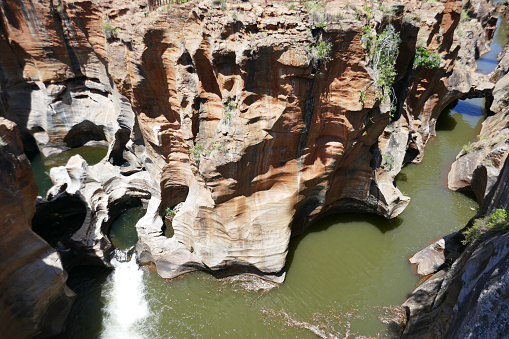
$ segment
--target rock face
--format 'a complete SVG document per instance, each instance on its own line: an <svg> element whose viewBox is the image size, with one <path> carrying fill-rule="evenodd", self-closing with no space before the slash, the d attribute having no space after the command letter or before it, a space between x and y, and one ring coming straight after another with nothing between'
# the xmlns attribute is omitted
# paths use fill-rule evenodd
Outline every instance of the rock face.
<svg viewBox="0 0 509 339"><path fill-rule="evenodd" d="M355 211L377 213L393 219L410 201L392 183L405 161L420 162L425 144L434 133L434 125L440 112L454 100L468 96L482 96L495 86L483 75L470 76L475 67L474 55L485 52L486 35L481 18L462 24L470 35L468 40L454 34L463 8L461 2L449 1L445 3L406 4L397 10L391 24L401 33L395 90L398 109L391 123L386 102L380 102L374 89L368 51L361 41L366 19L356 19L353 9L328 6L327 11L341 10L344 19L328 23L324 29L306 30L308 17L303 10L253 4L243 4L231 9L237 15L225 16L216 7L203 3L192 9L185 21L170 11L165 22L153 17L154 21L143 42L147 47L140 58L153 65L169 65L157 73L143 73L143 81L162 83L169 89L169 106L157 105L140 114L140 125L150 153L158 152L166 157L161 174L161 200L153 201L152 214L138 224L140 260L155 262L161 275L170 278L197 268L235 272L239 269L269 275L281 282L289 237L302 232L316 219L328 213ZM412 60L418 41L425 41L428 50L441 52L442 67L437 69L413 68ZM170 239L150 237L162 227L162 219L156 214L183 202L173 220L174 236ZM328 40L331 44L331 61L314 63L310 46ZM380 29L387 24L381 11L373 7L373 19ZM149 96L138 83L134 96L139 103ZM175 25L181 26L181 35L168 35ZM361 101L362 90L367 96ZM164 51L156 50L164 45Z"/></svg>
<svg viewBox="0 0 509 339"><path fill-rule="evenodd" d="M0 88L6 104L4 115L17 123L20 128L26 149L32 148L30 141L35 140L39 150L46 156L91 142L101 142L105 144L112 142L118 129L127 127L122 124L122 115L134 115L125 98L121 96L111 81L106 68L105 36L101 26L103 19L100 9L92 2L73 1L56 3L45 1L8 1L0 5L0 47L3 52L0 61ZM68 15L68 11L72 11L72 15Z"/></svg>
<svg viewBox="0 0 509 339"><path fill-rule="evenodd" d="M463 250L450 269L439 271L415 290L410 298L402 305L408 309L410 317L402 338L504 338L509 331L509 322L506 315L509 310L509 298L507 294L507 289L509 285L509 234L500 232L496 233L491 232L485 235L483 239L471 242ZM489 215L499 208L509 209L509 160L506 160L496 182L485 199L485 204L482 211L482 215ZM457 234L452 242L459 243L461 237Z"/></svg>
<svg viewBox="0 0 509 339"><path fill-rule="evenodd" d="M0 56L5 115L14 117L21 125L27 148L32 137L44 154L90 141L105 140L112 143L109 160L118 166L125 161L140 163L150 175L151 199L146 217L137 225L139 258L143 263L154 262L161 276L169 279L197 268L221 273L252 272L282 282L289 239L326 214L348 211L370 212L394 219L410 201L392 183L405 161L420 162L426 141L433 135L435 122L442 109L458 98L484 95L494 87L486 76L473 75L475 56L484 53L490 36L490 6L484 0L471 3L484 9L470 22L461 23L466 39L456 33L463 8L462 1L390 3L391 12L378 5L366 12L360 3L353 6L341 1L328 2L325 12L339 15L310 16L304 8L258 2L221 5L209 1L179 5L146 13L146 2L71 0L50 3L21 1L2 5L0 46L8 52ZM368 46L377 42L375 36L392 26L400 35L393 96L380 90L372 51ZM99 207L86 228L98 237L83 240L90 252L103 261L108 245L99 231L107 217ZM88 172L76 159L62 174L57 191L68 191L70 186L86 191ZM417 46L441 55L440 68L414 67L413 60ZM162 236L164 210L178 207L172 222L173 237ZM363 32L370 24L377 30L370 41ZM82 195L89 206L100 202L87 193ZM100 187L107 181L95 177L89 185ZM395 109L392 119L389 97ZM327 26L315 25L323 19ZM77 181L66 173L76 173Z"/></svg>
<svg viewBox="0 0 509 339"><path fill-rule="evenodd" d="M448 177L448 188L454 190L473 191L478 201L479 205L483 206L485 197L491 190L495 183L509 153L509 101L506 94L509 93L509 54L506 47L499 57L499 63L496 69L489 75L492 80L497 81L493 90L493 100L490 109L495 115L490 116L483 122L481 130L477 140L464 146L462 151L458 155L455 161L452 165Z"/></svg>
<svg viewBox="0 0 509 339"><path fill-rule="evenodd" d="M23 151L20 137L15 123L0 117L0 168L2 173L0 181L0 226L2 234L0 238L0 288L2 292L0 298L0 322L3 337L7 338L46 337L60 333L74 298L74 293L65 286L67 275L63 269L59 254L42 239L31 230L31 221L35 211L34 201L37 194L37 190L30 164Z"/></svg>

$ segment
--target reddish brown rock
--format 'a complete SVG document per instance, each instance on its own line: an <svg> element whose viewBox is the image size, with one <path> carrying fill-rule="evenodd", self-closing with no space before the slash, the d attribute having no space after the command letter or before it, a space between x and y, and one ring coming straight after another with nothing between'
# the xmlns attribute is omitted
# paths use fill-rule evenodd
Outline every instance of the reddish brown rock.
<svg viewBox="0 0 509 339"><path fill-rule="evenodd" d="M90 101L98 94L102 97L91 109L94 125L99 127L108 142L133 131L134 150L160 192L153 193L148 215L138 224L140 257L142 262L154 261L161 275L168 278L200 268L224 273L233 273L244 270L282 280L290 236L299 234L325 214L349 211L370 212L394 219L410 201L392 183L405 161L420 162L426 142L433 135L436 119L444 107L454 100L467 95L482 95L493 87L483 76L472 76L474 56L486 40L482 16L464 25L472 38L462 39L455 34L462 9L462 1L428 2L392 2L385 5L394 9L393 15L373 5L371 18L379 33L390 23L401 35L394 87L398 111L391 120L387 100L380 101L374 82L367 42L361 35L367 24L345 1L328 2L326 11L341 15L325 17L326 27L316 28L304 7L290 9L282 4L248 3L227 3L227 11L210 1L165 7L147 14L145 1L110 0L101 2L68 0L41 10L42 2L4 6L2 14L7 18L10 7L29 6L40 20L34 20L28 15L19 16L24 31L5 19L4 40L0 40L17 60L30 60L30 64L21 64L5 79L31 85L32 94L43 88L46 98L58 99L64 86L72 98ZM61 128L53 124L24 124L42 149L62 146L77 120ZM442 56L441 67L436 69L414 68L411 61L419 44ZM172 222L173 238L162 237L164 209L180 206ZM7 113L32 122L18 106L20 90L14 85ZM57 117L73 105L50 105L43 100L33 102L30 112L37 108L48 116L51 107L60 107ZM313 48L321 42L331 43L330 60L318 60ZM84 77L85 83L77 96L74 90L78 77ZM53 48L55 61L42 53ZM113 30L100 27L107 17ZM125 138L114 147L120 155ZM136 116L136 123L131 118L130 104ZM99 111L105 104L108 109L104 116ZM26 56L19 54L16 45L21 46ZM79 139L83 129L70 139ZM363 3L353 6L362 12Z"/></svg>
<svg viewBox="0 0 509 339"><path fill-rule="evenodd" d="M0 322L3 336L7 338L19 338L39 336L44 337L60 333L74 298L74 293L65 286L67 275L63 269L59 254L31 230L31 221L35 211L34 204L37 193L37 189L29 162L24 153L16 126L8 120L0 117L0 167L2 173L0 187L0 214L2 218L0 225L2 233L0 240L0 287L2 291L0 298Z"/></svg>

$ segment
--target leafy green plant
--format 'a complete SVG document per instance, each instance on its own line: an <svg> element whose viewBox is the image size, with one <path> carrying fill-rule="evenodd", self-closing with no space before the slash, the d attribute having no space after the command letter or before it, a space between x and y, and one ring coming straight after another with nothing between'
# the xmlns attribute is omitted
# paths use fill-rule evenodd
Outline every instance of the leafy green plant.
<svg viewBox="0 0 509 339"><path fill-rule="evenodd" d="M328 25L323 21L321 21L317 23L316 22L315 27L320 28L324 28Z"/></svg>
<svg viewBox="0 0 509 339"><path fill-rule="evenodd" d="M385 164L387 168L388 171L391 171L393 169L395 161L394 156L391 154L387 154L383 156L384 161L385 159Z"/></svg>
<svg viewBox="0 0 509 339"><path fill-rule="evenodd" d="M101 27L103 30L107 39L109 39L116 38L119 28L114 28L109 21L104 21L101 25Z"/></svg>
<svg viewBox="0 0 509 339"><path fill-rule="evenodd" d="M214 141L208 148L204 150L204 154L205 156L209 156L212 152L212 151L216 150L224 152L226 151L224 143L223 143L219 141Z"/></svg>
<svg viewBox="0 0 509 339"><path fill-rule="evenodd" d="M199 163L200 157L204 150L204 149L203 145L199 144L194 144L190 149L191 160L197 163Z"/></svg>
<svg viewBox="0 0 509 339"><path fill-rule="evenodd" d="M230 124L232 120L233 113L235 112L236 107L235 102L234 100L230 98L223 104L223 120L225 124Z"/></svg>
<svg viewBox="0 0 509 339"><path fill-rule="evenodd" d="M173 220L173 218L176 214L176 210L174 209L169 208L171 207L167 207L165 210L165 217L169 219L171 220L169 221Z"/></svg>
<svg viewBox="0 0 509 339"><path fill-rule="evenodd" d="M422 47L418 47L416 53L416 55L414 61L414 67L425 67L429 69L439 68L441 63L441 57L438 53L434 53L430 52L427 48Z"/></svg>
<svg viewBox="0 0 509 339"><path fill-rule="evenodd" d="M366 89L362 89L360 92L360 101L362 105L363 108L365 106L366 94Z"/></svg>
<svg viewBox="0 0 509 339"><path fill-rule="evenodd" d="M463 9L461 13L460 21L463 22L470 21L472 18L469 12L465 9Z"/></svg>
<svg viewBox="0 0 509 339"><path fill-rule="evenodd" d="M474 144L472 142L468 142L467 144L463 146L461 153L462 154L467 154L478 150L483 148L485 145L487 141L487 139L481 139L482 143L478 143Z"/></svg>
<svg viewBox="0 0 509 339"><path fill-rule="evenodd" d="M375 44L371 52L371 57L370 64L373 70L373 78L378 90L378 97L380 100L384 100L388 98L391 100L391 106L394 106L395 98L392 88L396 75L395 66L399 51L399 45L401 40L399 34L392 25L388 25L381 34L377 35L376 38Z"/></svg>
<svg viewBox="0 0 509 339"><path fill-rule="evenodd" d="M463 232L465 238L462 242L463 246L475 240L481 239L484 234L490 231L500 231L509 232L509 221L507 220L508 214L506 210L501 208L495 210L492 214L479 219L475 220L472 226L468 229Z"/></svg>
<svg viewBox="0 0 509 339"><path fill-rule="evenodd" d="M474 150L475 149L471 146L471 142L468 142L467 144L463 146L462 151L463 154L467 154L473 152Z"/></svg>
<svg viewBox="0 0 509 339"><path fill-rule="evenodd" d="M332 43L324 41L322 41L317 44L308 48L311 55L311 58L313 62L315 67L318 67L318 63L320 62L324 62L326 63L332 59L330 55L332 50Z"/></svg>

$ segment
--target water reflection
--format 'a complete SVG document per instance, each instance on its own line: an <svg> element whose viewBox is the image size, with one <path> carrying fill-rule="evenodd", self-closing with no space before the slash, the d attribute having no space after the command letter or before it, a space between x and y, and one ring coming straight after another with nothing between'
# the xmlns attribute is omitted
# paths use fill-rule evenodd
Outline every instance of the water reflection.
<svg viewBox="0 0 509 339"><path fill-rule="evenodd" d="M486 54L477 60L478 73L479 72L483 74L488 74L492 72L496 67L498 63L497 58L498 55L509 40L508 34L509 30L507 18L503 16L497 20L497 28L494 39L490 46L490 51Z"/></svg>

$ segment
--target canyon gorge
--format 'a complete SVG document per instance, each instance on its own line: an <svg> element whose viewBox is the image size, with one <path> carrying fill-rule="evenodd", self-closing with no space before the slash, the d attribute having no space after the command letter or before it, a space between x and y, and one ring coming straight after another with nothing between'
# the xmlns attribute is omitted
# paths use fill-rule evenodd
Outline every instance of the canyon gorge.
<svg viewBox="0 0 509 339"><path fill-rule="evenodd" d="M0 321L3 335L10 337L49 337L61 334L78 296L65 285L69 272L93 265L118 272L118 246L111 240L115 222L130 208L142 211L132 227L136 240L126 250L136 273L139 265L169 286L189 278L188 273L204 270L219 279L253 279L262 291L250 304L286 284L298 252L290 250L292 239L302 239L326 218L357 215L395 221L414 201L400 190L400 180L426 160L427 144L437 139L440 121L461 100L482 98L486 116L476 140L470 138L451 165L446 184L453 191L471 192L480 208L461 224L451 225L421 242L430 246L410 259L418 274L425 277L413 292L408 290L396 317L385 321L399 328L391 334L408 338L504 337L509 331L507 290L509 257L508 234L495 230L467 244L462 233L501 209L509 210L509 51L503 44L492 71L478 71L478 59L490 51L493 38L506 24L507 5L483 0L325 2L199 1L167 4L149 10L147 0L0 0L0 157L2 169L0 256L2 260ZM292 320L293 324L321 337L349 336L349 332L333 332ZM51 179L45 188L33 178L36 156ZM291 315L278 313L288 324ZM85 148L98 159L86 158ZM135 307L145 308L143 299Z"/></svg>

